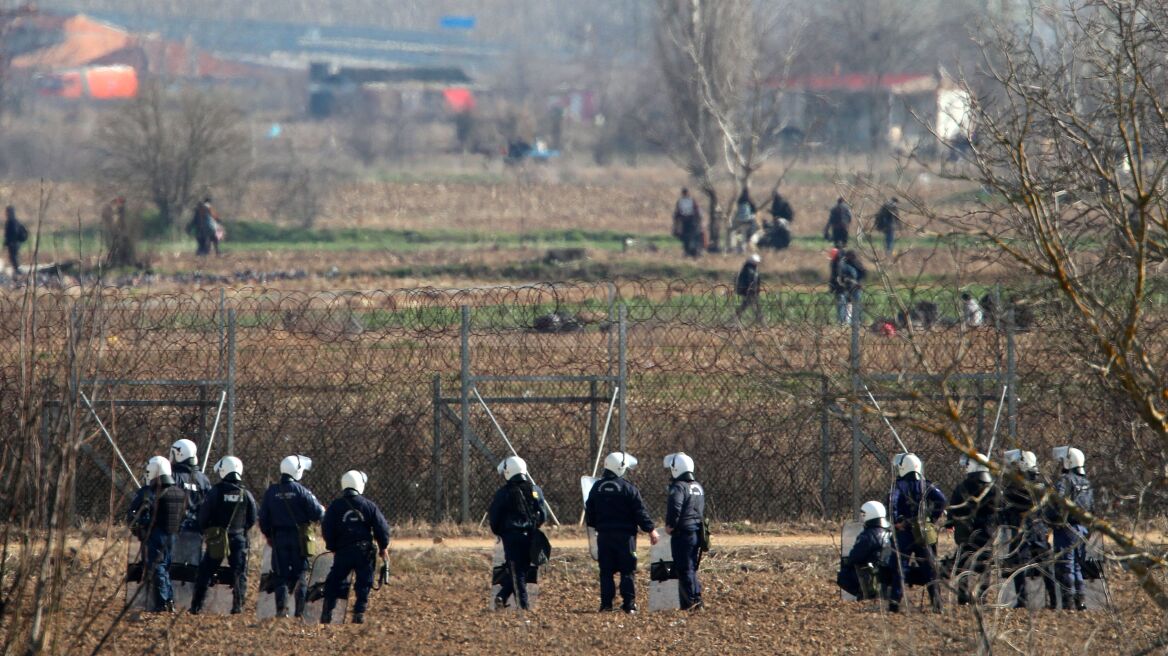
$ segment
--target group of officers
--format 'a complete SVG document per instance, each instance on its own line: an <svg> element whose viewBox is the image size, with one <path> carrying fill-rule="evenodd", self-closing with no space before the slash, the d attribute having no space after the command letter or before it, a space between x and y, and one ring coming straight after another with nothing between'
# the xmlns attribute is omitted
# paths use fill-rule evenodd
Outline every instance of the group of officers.
<svg viewBox="0 0 1168 656"><path fill-rule="evenodd" d="M169 458L154 456L147 463L145 481L132 500L127 517L131 529L141 542L144 583L154 596L146 606L171 612L176 611L170 568L179 538L203 545L189 612L195 614L202 612L208 589L224 558L229 564L232 592L231 614L242 613L247 586L248 532L257 522L271 552L271 581L277 617L288 617L288 591L293 591L295 616L302 617L307 603L309 559L315 534L312 525L319 524L326 548L334 554L332 567L325 581L321 623L330 623L338 599L346 595L351 573L356 596L351 621L362 624L373 582L377 555L387 564L390 528L378 505L362 495L369 477L356 469L341 475L341 495L326 509L300 480L312 464L310 457L289 455L280 462L281 480L267 488L260 506L243 483L243 462L235 456L222 457L213 468L220 480L215 486L198 468L196 445L186 438L172 445Z"/></svg>
<svg viewBox="0 0 1168 656"><path fill-rule="evenodd" d="M1012 577L1016 608L1028 607L1027 576L1043 576L1049 609L1085 610L1087 550L1088 529L1076 515L1067 511L1069 504L1089 513L1093 510L1093 490L1085 472L1085 457L1081 450L1069 446L1058 451L1060 471L1052 487L1065 504L1059 504L1050 499L1033 451L1007 451L1005 475L995 482L986 465L988 458L980 453L965 462L966 475L948 499L938 487L924 477L921 459L913 454L901 454L894 462L897 478L888 498L888 508L880 501L868 501L860 508L865 527L843 560L836 581L843 590L860 599L879 597L887 601L890 612L899 612L905 583L926 586L933 610L941 610L937 553L938 528L952 527L957 548L956 559L958 604L966 604L979 599L986 589L985 579L998 544L999 529L1004 529L1006 554L1003 560Z"/></svg>
<svg viewBox="0 0 1168 656"><path fill-rule="evenodd" d="M600 612L613 612L617 589L613 577L619 574L620 609L629 615L637 612L635 577L637 562L636 539L640 530L648 534L651 545L657 545L660 537L639 489L626 475L638 465L638 459L626 452L612 452L605 457L603 475L593 482L585 504L585 524L596 531L600 587ZM537 532L549 514L541 489L534 483L522 458L513 455L497 467L507 482L495 494L489 512L491 529L502 541L508 573L495 600L495 607L504 607L513 593L520 608L527 609L529 605L526 583ZM696 610L703 606L700 583L696 575L701 556L705 508L705 491L695 477L695 462L686 453L680 452L665 456L663 463L670 478L667 494L665 530L669 536L673 569L678 581L679 607L683 610Z"/></svg>
<svg viewBox="0 0 1168 656"><path fill-rule="evenodd" d="M153 456L147 463L144 483L132 499L127 515L128 523L140 541L144 589L154 596L146 606L168 612L176 612L170 569L179 541L192 541L202 547L189 613L200 614L217 571L226 558L232 589L232 614L241 613L245 602L250 529L257 524L271 550L271 582L277 617L303 616L307 603L311 526L318 523L328 551L333 552L333 564L326 579L320 621L330 624L338 599L346 596L351 573L356 600L352 610L352 623L363 623L379 555L387 576L390 528L379 507L363 495L368 478L362 471L347 471L340 479L341 494L326 509L300 480L313 464L309 457L289 455L280 462L281 479L266 490L260 505L243 483L243 462L235 456L224 456L213 467L220 480L214 486L198 467L196 444L183 438L172 445L169 457ZM655 546L660 538L638 488L625 475L638 464L634 456L619 451L606 456L604 475L596 480L586 504L585 522L597 532L601 611L612 611L615 597L614 574L620 574L621 609L629 614L637 611L634 577L637 562L636 535L641 529ZM501 608L513 594L520 608L528 609L526 578L532 562L532 544L549 514L541 489L535 485L522 458L514 455L498 465L506 483L495 494L489 512L492 531L500 537L509 573L495 603ZM670 535L681 609L702 607L701 587L696 575L701 555L701 532L704 525L705 492L694 476L694 460L683 452L667 455L663 464L670 474L665 529ZM287 601L290 590L294 598L291 610Z"/></svg>

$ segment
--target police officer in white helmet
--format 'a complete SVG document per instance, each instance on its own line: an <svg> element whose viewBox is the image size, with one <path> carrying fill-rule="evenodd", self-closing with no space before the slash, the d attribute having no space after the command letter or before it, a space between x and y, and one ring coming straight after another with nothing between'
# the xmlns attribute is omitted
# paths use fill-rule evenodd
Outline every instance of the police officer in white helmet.
<svg viewBox="0 0 1168 656"><path fill-rule="evenodd" d="M889 513L893 519L896 550L900 557L900 569L907 575L910 569L910 561L915 557L916 565L925 579L933 611L939 612L941 608L936 549L937 537L937 523L944 514L947 499L937 486L923 477L923 463L914 453L897 454L893 463L898 476L890 495ZM897 612L903 595L903 581L897 578L892 586L889 608L891 612Z"/></svg>
<svg viewBox="0 0 1168 656"><path fill-rule="evenodd" d="M1085 581L1082 568L1086 555L1086 543L1089 531L1083 521L1069 512L1063 512L1052 506L1048 518L1052 523L1054 548L1056 554L1055 577L1061 590L1063 610L1085 610ZM1093 512L1093 488L1085 473L1085 456L1079 448L1067 447L1061 459L1062 474L1055 484L1055 492L1065 500L1088 512Z"/></svg>
<svg viewBox="0 0 1168 656"><path fill-rule="evenodd" d="M303 537L310 524L320 521L324 514L324 508L308 488L299 482L312 466L311 458L299 454L284 457L280 464L281 480L267 489L260 509L258 522L261 530L272 550L271 562L277 617L287 617L287 592L293 590L296 616L302 617L306 603L308 556Z"/></svg>
<svg viewBox="0 0 1168 656"><path fill-rule="evenodd" d="M255 499L242 483L243 463L238 457L225 456L216 463L214 470L221 480L211 488L199 511L199 526L206 539L205 550L200 564L190 610L191 614L198 614L202 609L208 587L215 572L226 557L231 571L233 598L231 614L241 614L246 595L249 546L248 532L256 522L258 511Z"/></svg>
<svg viewBox="0 0 1168 656"><path fill-rule="evenodd" d="M598 557L600 576L601 612L612 611L616 592L612 577L619 572L623 612L632 614L637 612L634 574L637 562L636 549L636 537L638 529L649 533L651 544L658 543L659 535L645 506L639 489L623 476L637 465L637 459L628 453L614 451L605 458L603 476L595 482L589 494L585 509L585 523L597 531Z"/></svg>
<svg viewBox="0 0 1168 656"><path fill-rule="evenodd" d="M665 522L666 532L671 535L670 545L674 568L677 575L680 606L681 610L697 609L703 607L702 590L697 574L702 550L708 547L703 541L705 522L705 492L703 486L694 477L695 464L692 458L682 451L664 457L664 467L670 474L671 480L668 491Z"/></svg>
<svg viewBox="0 0 1168 656"><path fill-rule="evenodd" d="M191 439L180 439L171 446L169 454L175 486L184 491L187 499L186 512L181 531L200 533L198 518L199 509L211 487L210 479L197 468L198 463L197 448Z"/></svg>
<svg viewBox="0 0 1168 656"><path fill-rule="evenodd" d="M885 556L890 556L891 538L885 505L872 499L861 506L861 519L865 526L848 553L842 558L840 569L837 574L837 585L847 593L858 599L866 599L871 598L872 587L877 587L877 594L884 598L888 597L888 582L896 576L895 565ZM862 580L861 575L865 577L876 577Z"/></svg>
<svg viewBox="0 0 1168 656"><path fill-rule="evenodd" d="M519 608L528 610L527 576L531 563L532 540L536 537L537 530L545 522L548 515L542 490L529 477L526 461L517 456L512 456L501 462L497 469L506 482L494 495L489 511L491 531L502 540L508 575L503 580L495 601L495 608L503 608L511 594L515 594Z"/></svg>
<svg viewBox="0 0 1168 656"><path fill-rule="evenodd" d="M170 462L162 456L153 456L147 463L144 485L132 501L128 516L132 531L142 541L144 573L143 583L154 590L154 597L148 607L168 612L175 612L173 590L169 571L176 541L184 515L185 494L174 485Z"/></svg>
<svg viewBox="0 0 1168 656"><path fill-rule="evenodd" d="M377 555L387 562L390 527L377 504L363 495L369 476L362 471L350 470L341 476L342 494L330 504L322 522L322 533L328 549L334 553L333 565L325 581L321 620L322 625L331 623L333 609L345 589L345 582L350 573L354 574L355 601L352 612L352 623L363 624L370 591L373 586Z"/></svg>

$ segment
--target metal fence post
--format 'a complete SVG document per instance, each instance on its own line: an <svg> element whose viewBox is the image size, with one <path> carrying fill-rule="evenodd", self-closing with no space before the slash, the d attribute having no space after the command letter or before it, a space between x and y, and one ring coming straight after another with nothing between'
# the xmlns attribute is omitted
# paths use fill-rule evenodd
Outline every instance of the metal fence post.
<svg viewBox="0 0 1168 656"><path fill-rule="evenodd" d="M461 308L460 379L461 423L461 455L460 506L459 523L467 523L470 519L469 471L470 467L470 426L469 422L470 400L470 360L469 343L470 321L470 307L462 304Z"/></svg>
<svg viewBox="0 0 1168 656"><path fill-rule="evenodd" d="M220 291L218 321L218 336L219 340L218 349L218 357L216 377L220 379L224 378L224 371L226 328L226 314L225 291L222 287Z"/></svg>
<svg viewBox="0 0 1168 656"><path fill-rule="evenodd" d="M1007 428L1011 447L1017 446L1017 422L1018 414L1017 401L1016 340L1014 309L1011 307L1007 314L1006 332L1007 340Z"/></svg>
<svg viewBox="0 0 1168 656"><path fill-rule="evenodd" d="M851 455L851 499L852 503L849 512L854 514L860 505L860 447L861 443L860 408L859 394L861 385L860 374L861 355L860 350L860 317L862 310L860 296L857 294L853 301L851 321L850 359L849 366L851 371L852 395L851 430L852 434Z"/></svg>
<svg viewBox="0 0 1168 656"><path fill-rule="evenodd" d="M606 334L606 339L607 357L606 362L607 366L606 375L613 376L613 332L610 327L617 322L616 309L615 305L616 293L615 285L610 282L607 284L608 308L607 318L609 325L609 329Z"/></svg>
<svg viewBox="0 0 1168 656"><path fill-rule="evenodd" d="M589 382L590 408L590 417L589 430L590 444L589 455L584 464L587 465L592 462L593 454L598 450L598 404L597 400L598 390L598 382L594 379Z"/></svg>
<svg viewBox="0 0 1168 656"><path fill-rule="evenodd" d="M228 311L227 324L227 405L226 428L227 454L235 455L234 432L234 418L236 402L236 311L233 307Z"/></svg>
<svg viewBox="0 0 1168 656"><path fill-rule="evenodd" d="M623 452L627 451L627 399L628 391L627 352L627 306L621 302L619 309L619 342L618 346L619 356L619 427L620 449Z"/></svg>
<svg viewBox="0 0 1168 656"><path fill-rule="evenodd" d="M432 523L436 524L440 522L442 518L443 499L441 457L441 423L442 419L441 382L441 374L434 374L432 381L433 405L432 484Z"/></svg>
<svg viewBox="0 0 1168 656"><path fill-rule="evenodd" d="M829 496L831 485L831 456L830 433L828 406L829 385L827 376L820 376L820 423L821 445L821 503L824 519L828 518L830 514Z"/></svg>

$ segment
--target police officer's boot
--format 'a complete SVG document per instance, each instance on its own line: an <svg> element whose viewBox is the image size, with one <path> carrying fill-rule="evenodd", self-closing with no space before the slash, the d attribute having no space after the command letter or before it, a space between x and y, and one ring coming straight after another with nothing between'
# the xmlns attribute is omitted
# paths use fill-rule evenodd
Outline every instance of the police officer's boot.
<svg viewBox="0 0 1168 656"><path fill-rule="evenodd" d="M929 584L928 589L928 593L930 600L932 611L939 614L942 610L942 606L939 591L937 584Z"/></svg>
<svg viewBox="0 0 1168 656"><path fill-rule="evenodd" d="M241 614L242 611L244 591L239 585L235 585L232 590L233 600L231 611L231 614Z"/></svg>
<svg viewBox="0 0 1168 656"><path fill-rule="evenodd" d="M320 618L320 624L328 624L332 623L332 614L335 607L336 601L335 599L329 599L326 597L322 605L322 610Z"/></svg>
<svg viewBox="0 0 1168 656"><path fill-rule="evenodd" d="M1087 610L1085 602L1084 596L1080 594L1074 595L1074 609L1078 611L1083 611Z"/></svg>
<svg viewBox="0 0 1168 656"><path fill-rule="evenodd" d="M364 612L360 612L354 611L352 615L352 624L364 624Z"/></svg>
<svg viewBox="0 0 1168 656"><path fill-rule="evenodd" d="M191 615L196 615L200 613L204 604L206 590L197 588L194 593L189 611Z"/></svg>
<svg viewBox="0 0 1168 656"><path fill-rule="evenodd" d="M173 614L176 611L174 601L173 599L169 599L164 602L164 606L163 608L164 612L171 613Z"/></svg>

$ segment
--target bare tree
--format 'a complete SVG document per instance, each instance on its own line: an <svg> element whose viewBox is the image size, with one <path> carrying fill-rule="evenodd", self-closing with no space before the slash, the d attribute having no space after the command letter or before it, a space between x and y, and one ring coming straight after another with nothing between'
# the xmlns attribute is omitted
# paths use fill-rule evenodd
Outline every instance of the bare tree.
<svg viewBox="0 0 1168 656"><path fill-rule="evenodd" d="M769 48L780 23L780 9L744 0L658 0L657 58L672 119L667 136L661 140L674 160L695 180L708 201L710 251L717 251L727 212L719 211L717 181L729 177L738 189L748 184L752 174L768 159L783 125L775 108L779 98L775 84L786 77L798 46L799 29L787 24L782 45Z"/></svg>
<svg viewBox="0 0 1168 656"><path fill-rule="evenodd" d="M158 208L161 226L172 228L177 216L203 192L218 185L229 185L241 179L249 164L250 144L242 111L226 97L203 89L186 89L171 93L158 84L144 85L137 98L124 107L109 113L99 130L97 141L103 174L134 194L147 198Z"/></svg>
<svg viewBox="0 0 1168 656"><path fill-rule="evenodd" d="M1168 157L1168 108L1162 91L1168 78L1168 6L1150 0L1081 0L1045 6L1021 24L1001 24L981 41L984 55L978 76L966 84L972 98L977 137L960 176L992 193L992 198L972 211L957 214L920 205L931 217L1002 256L1015 272L1038 279L1049 309L1062 328L1059 341L1042 346L1083 367L1080 383L1133 416L1133 451L1119 457L1130 475L1128 494L1143 506L1168 465L1168 315L1162 301L1162 272L1168 247ZM1049 501L1115 542L1143 588L1160 608L1168 610L1168 595L1163 586L1164 556L1141 546L1135 535L1053 494ZM942 437L959 450L972 454L975 444L953 426L961 411L952 405L941 419L912 418L906 423Z"/></svg>

